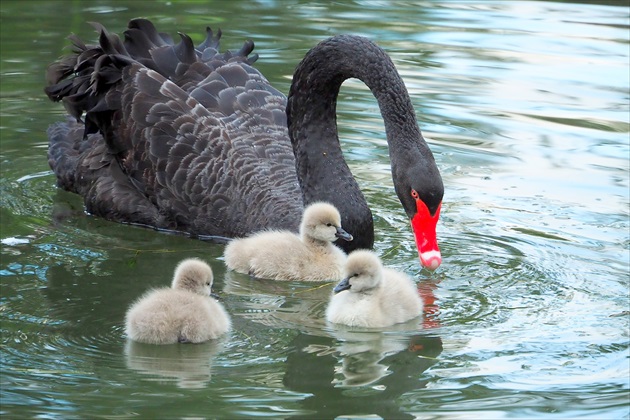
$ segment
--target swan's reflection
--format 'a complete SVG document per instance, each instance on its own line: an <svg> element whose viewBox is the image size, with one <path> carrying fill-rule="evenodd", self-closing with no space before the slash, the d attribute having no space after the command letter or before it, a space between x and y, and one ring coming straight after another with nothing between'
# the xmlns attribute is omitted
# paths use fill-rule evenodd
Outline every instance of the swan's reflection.
<svg viewBox="0 0 630 420"><path fill-rule="evenodd" d="M427 380L422 377L424 372L436 362L435 358L442 352L442 342L439 337L427 335L406 335L401 332L363 332L344 330L335 330L335 338L300 334L292 341L293 347L287 358L287 369L284 379L285 386L295 391L312 394L302 401L302 408L310 414L301 414L299 418L334 418L342 415L375 414L385 418L414 418L401 410L396 401L403 394L426 386Z"/></svg>
<svg viewBox="0 0 630 420"><path fill-rule="evenodd" d="M220 339L198 344L183 345L179 344L169 345L154 345L135 342L128 339L125 347L126 363L128 368L149 376L149 380L164 382L174 381L180 388L191 389L197 389L204 388L211 380L212 361L222 349L224 340Z"/></svg>

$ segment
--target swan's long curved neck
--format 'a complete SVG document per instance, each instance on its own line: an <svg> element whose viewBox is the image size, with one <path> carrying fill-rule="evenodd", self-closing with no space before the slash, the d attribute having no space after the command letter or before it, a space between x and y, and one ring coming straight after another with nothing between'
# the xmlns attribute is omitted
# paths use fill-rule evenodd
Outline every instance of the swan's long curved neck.
<svg viewBox="0 0 630 420"><path fill-rule="evenodd" d="M370 88L377 100L384 120L395 186L398 172L396 168L397 162L402 166L411 159L421 163L427 161L435 166L432 155L419 130L410 98L402 80L388 55L378 46L366 38L348 35L340 35L324 41L309 51L296 70L288 98L287 113L289 131L297 163L298 178L302 188L305 204L315 201L328 201L338 207L342 216L342 226L358 240L363 240L357 230L366 229L372 232L369 240L373 242L373 230L371 214L363 196L342 155L338 137L336 121L336 101L342 82L349 78L359 78ZM369 226L363 222L344 219L353 214L364 220L369 218Z"/></svg>
<svg viewBox="0 0 630 420"><path fill-rule="evenodd" d="M296 70L290 93L287 112L290 119L288 128L292 129L294 149L302 144L299 135L313 134L310 128L314 126L324 134L336 136L336 100L341 85L347 78L358 78L368 86L378 101L384 121L390 148L405 147L411 146L412 142L406 143L404 139L413 139L420 136L412 104L404 83L389 56L378 46L366 38L348 35L340 35L324 41L309 51ZM337 140L328 138L320 138L320 141Z"/></svg>

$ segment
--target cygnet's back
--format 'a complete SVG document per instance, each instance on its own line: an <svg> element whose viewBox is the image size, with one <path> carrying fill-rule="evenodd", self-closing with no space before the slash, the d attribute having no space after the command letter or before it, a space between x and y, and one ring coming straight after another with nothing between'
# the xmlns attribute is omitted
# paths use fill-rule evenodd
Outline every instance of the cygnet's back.
<svg viewBox="0 0 630 420"><path fill-rule="evenodd" d="M327 203L314 203L306 208L303 215L299 235L286 231L264 231L247 238L232 240L225 249L224 256L227 267L238 272L252 275L256 277L280 280L292 280L315 281L337 280L341 278L341 270L346 257L344 253L332 243L337 239L352 240L352 236L342 229L340 214L335 207Z"/></svg>
<svg viewBox="0 0 630 420"><path fill-rule="evenodd" d="M381 262L377 255L370 251L364 250L353 251L348 257L344 269L344 278L335 288L326 312L326 319L331 322L360 327L383 327L407 321L420 315L423 309L423 303L415 284L406 274L382 266Z"/></svg>
<svg viewBox="0 0 630 420"><path fill-rule="evenodd" d="M225 333L231 328L231 320L222 305L210 296L213 279L213 274L209 265L199 259L188 259L181 262L176 268L171 288L154 289L146 293L130 307L126 315L126 333L129 338L136 341L154 344L167 344L181 342L188 342L197 343L216 338Z"/></svg>

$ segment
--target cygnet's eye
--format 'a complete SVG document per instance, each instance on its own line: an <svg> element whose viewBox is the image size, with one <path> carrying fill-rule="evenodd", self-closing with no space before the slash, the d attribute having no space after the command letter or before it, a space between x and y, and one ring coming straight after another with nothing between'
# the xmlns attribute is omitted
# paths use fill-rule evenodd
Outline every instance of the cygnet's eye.
<svg viewBox="0 0 630 420"><path fill-rule="evenodd" d="M331 227L334 225L331 223L327 223L326 225L327 227Z"/></svg>
<svg viewBox="0 0 630 420"><path fill-rule="evenodd" d="M209 286L211 285L210 282L206 282L206 285Z"/></svg>

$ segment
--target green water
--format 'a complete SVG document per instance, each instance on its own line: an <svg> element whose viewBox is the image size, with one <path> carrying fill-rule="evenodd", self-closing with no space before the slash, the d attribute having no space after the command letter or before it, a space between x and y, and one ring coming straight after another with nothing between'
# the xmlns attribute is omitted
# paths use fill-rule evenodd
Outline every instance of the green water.
<svg viewBox="0 0 630 420"><path fill-rule="evenodd" d="M629 12L626 2L446 1L209 1L205 2L5 1L0 2L1 60L0 171L0 314L1 348L0 415L6 418L322 418L379 416L383 418L574 418L617 419L630 417L629 290L630 247L629 196L630 123ZM130 17L149 17L166 33L186 32L201 41L206 24L223 30L223 48L239 49L244 39L252 38L261 57L257 65L277 88L287 93L293 70L308 48L333 33L356 33L373 39L390 53L412 96L422 130L429 141L443 176L446 190L438 234L444 262L435 274L420 269L407 220L393 191L382 121L371 93L358 81L345 82L338 108L343 149L376 217L376 249L386 263L414 276L424 297L435 299L422 320L377 331L358 331L326 324L323 317L331 286L262 281L226 272L221 257L223 246L104 221L85 214L80 197L58 190L46 160L46 127L61 118L64 110L43 95L45 66L67 50L69 32L97 39L87 21L98 21L120 34ZM178 260L192 256L206 259L215 270L215 285L234 321L234 330L222 340L201 345L144 346L126 342L122 327L125 310L146 289L167 284Z"/></svg>

